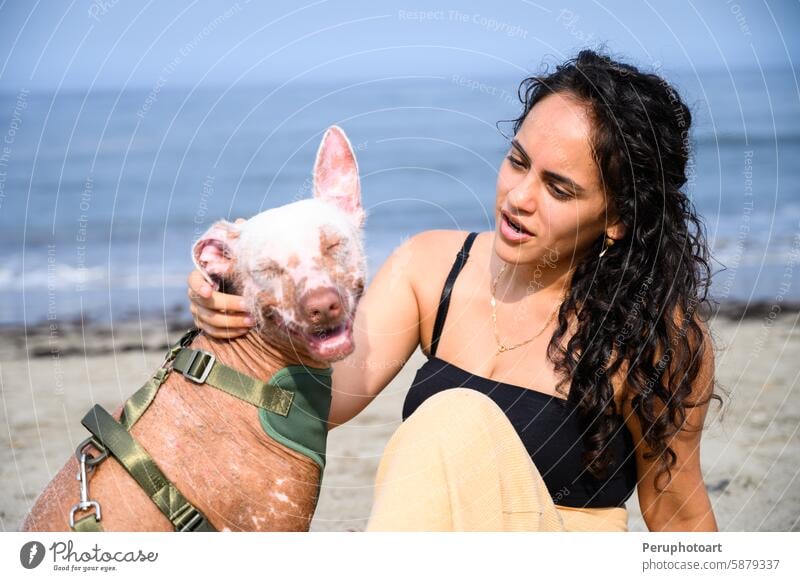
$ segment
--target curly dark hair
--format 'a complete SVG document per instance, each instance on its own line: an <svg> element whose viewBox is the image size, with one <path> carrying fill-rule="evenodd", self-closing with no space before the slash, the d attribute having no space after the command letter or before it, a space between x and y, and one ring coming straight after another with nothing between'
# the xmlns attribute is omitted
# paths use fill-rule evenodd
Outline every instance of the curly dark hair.
<svg viewBox="0 0 800 581"><path fill-rule="evenodd" d="M583 427L584 459L588 472L601 479L615 462L609 443L614 433L621 428L610 379L622 369L648 450L646 459L659 458L656 484L665 473L669 482L677 457L667 442L684 425L687 408L703 405L711 399L723 400L712 388L708 399L692 401L690 397L707 347L705 324L713 309L707 292L710 281L709 255L703 225L688 197L682 190L693 167L689 134L692 114L675 89L658 75L646 73L591 50L584 50L549 73L530 77L521 82L518 93L523 106L522 114L513 121L515 136L529 111L546 96L556 93L571 96L587 106L593 125L591 144L605 194L626 228L626 234L598 260L605 238L600 236L583 261L576 264L569 292L558 313L558 325L548 345L548 357L564 374L556 389L570 383L568 402L575 406ZM576 321L574 334L563 347L570 317Z"/></svg>

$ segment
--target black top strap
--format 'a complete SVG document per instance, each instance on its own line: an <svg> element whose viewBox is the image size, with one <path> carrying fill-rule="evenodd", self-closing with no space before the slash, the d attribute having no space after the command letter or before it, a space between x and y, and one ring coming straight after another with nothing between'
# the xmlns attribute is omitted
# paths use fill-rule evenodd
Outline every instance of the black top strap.
<svg viewBox="0 0 800 581"><path fill-rule="evenodd" d="M471 232L467 237L462 247L458 253L450 272L447 278L442 292L434 326L430 349L432 357L435 356L449 306L450 296L456 279L466 262L469 256L469 252L474 241L478 234L477 232Z"/></svg>

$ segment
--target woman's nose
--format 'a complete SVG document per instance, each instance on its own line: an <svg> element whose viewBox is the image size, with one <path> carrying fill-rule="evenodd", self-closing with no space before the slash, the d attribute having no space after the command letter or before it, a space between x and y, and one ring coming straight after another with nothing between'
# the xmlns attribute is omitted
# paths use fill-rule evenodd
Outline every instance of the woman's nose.
<svg viewBox="0 0 800 581"><path fill-rule="evenodd" d="M510 204L521 211L529 213L533 213L536 207L536 178L529 176L519 181L514 187L509 190L507 197Z"/></svg>

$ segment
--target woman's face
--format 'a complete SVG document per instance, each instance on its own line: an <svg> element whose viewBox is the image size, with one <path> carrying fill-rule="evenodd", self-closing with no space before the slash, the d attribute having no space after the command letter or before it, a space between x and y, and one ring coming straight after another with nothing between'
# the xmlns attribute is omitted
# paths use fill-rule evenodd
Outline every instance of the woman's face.
<svg viewBox="0 0 800 581"><path fill-rule="evenodd" d="M591 121L585 106L571 96L556 93L545 97L530 110L512 142L512 146L502 163L497 180L495 253L504 261L534 268L542 264L566 268L583 256L591 245L606 231L614 238L618 238L618 229L609 227L613 220L606 212L606 199L601 186L601 178L590 147ZM524 229L523 233L515 232L507 220L506 215Z"/></svg>

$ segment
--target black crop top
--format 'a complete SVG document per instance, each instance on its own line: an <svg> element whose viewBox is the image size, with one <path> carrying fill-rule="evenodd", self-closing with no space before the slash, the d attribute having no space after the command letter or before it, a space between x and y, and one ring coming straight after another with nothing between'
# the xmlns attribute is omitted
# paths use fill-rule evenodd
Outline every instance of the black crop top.
<svg viewBox="0 0 800 581"><path fill-rule="evenodd" d="M636 486L636 470L632 436L622 422L610 441L614 459L605 480L599 480L586 471L581 457L583 448L577 411L566 400L552 395L474 375L435 356L449 305L450 295L456 278L467 260L472 243L477 234L473 232L467 238L457 257L443 289L431 343L431 357L418 371L405 399L402 415L404 421L429 397L448 388L463 387L474 389L487 395L502 409L519 435L542 477L555 504L570 507L586 508L623 507Z"/></svg>

